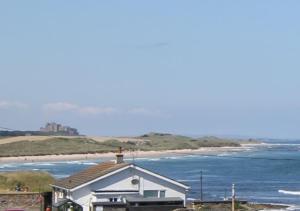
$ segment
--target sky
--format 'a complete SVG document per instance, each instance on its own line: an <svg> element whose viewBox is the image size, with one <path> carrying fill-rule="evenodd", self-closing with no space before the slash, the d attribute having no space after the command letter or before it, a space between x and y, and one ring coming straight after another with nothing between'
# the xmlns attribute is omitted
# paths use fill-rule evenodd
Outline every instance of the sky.
<svg viewBox="0 0 300 211"><path fill-rule="evenodd" d="M150 132L166 132L179 134L287 138L300 138L300 68L300 1L263 0L234 1L198 0L182 1L176 0L130 1L29 1L0 1L0 126L20 130L37 130L47 122L54 121L77 128L82 134L93 135L138 135Z"/></svg>

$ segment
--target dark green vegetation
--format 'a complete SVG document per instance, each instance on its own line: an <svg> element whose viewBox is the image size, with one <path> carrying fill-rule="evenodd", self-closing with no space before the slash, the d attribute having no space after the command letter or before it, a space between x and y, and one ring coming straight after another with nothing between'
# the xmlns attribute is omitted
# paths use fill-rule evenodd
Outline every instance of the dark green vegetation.
<svg viewBox="0 0 300 211"><path fill-rule="evenodd" d="M130 139L126 142L122 142L116 139L108 140L100 142L89 138L80 137L76 138L50 137L46 140L40 141L19 141L0 145L0 157L18 156L39 155L81 154L90 153L98 153L115 152L119 146L126 150L156 151L165 150L188 149L197 149L201 147L216 147L231 146L238 147L241 145L235 140L222 139L214 137L205 137L194 139L189 137L169 134L155 133L151 133L142 136Z"/></svg>
<svg viewBox="0 0 300 211"><path fill-rule="evenodd" d="M26 171L28 172L23 171L25 172L10 172L0 173L0 191L2 192L6 192L15 191L16 187L19 187L20 191L25 191L27 188L27 191L34 192L42 192L51 191L51 187L48 185L53 183L54 182L54 178L49 174L45 172L36 172Z"/></svg>
<svg viewBox="0 0 300 211"><path fill-rule="evenodd" d="M3 138L9 137L24 136L28 135L35 136L64 136L68 136L68 133L63 131L53 132L34 131L33 131L0 131L0 139Z"/></svg>
<svg viewBox="0 0 300 211"><path fill-rule="evenodd" d="M101 153L108 152L113 150L112 145L114 144L110 144L110 140L108 143L104 142L103 143L95 141L91 139L83 138L64 138L59 137L55 138L50 138L46 140L42 141L21 141L10 143L5 144L1 144L0 151L0 157L18 156L35 155L68 154L94 153L98 152ZM116 148L113 149L116 150Z"/></svg>
<svg viewBox="0 0 300 211"><path fill-rule="evenodd" d="M240 145L237 141L233 140L226 139L222 139L215 137L207 137L197 138L195 139L185 136L176 135L160 133L149 133L139 137L149 141L145 142L142 147L141 149L144 150L167 150L172 149L170 150L181 149L197 149L201 147L222 147L226 146L239 147Z"/></svg>

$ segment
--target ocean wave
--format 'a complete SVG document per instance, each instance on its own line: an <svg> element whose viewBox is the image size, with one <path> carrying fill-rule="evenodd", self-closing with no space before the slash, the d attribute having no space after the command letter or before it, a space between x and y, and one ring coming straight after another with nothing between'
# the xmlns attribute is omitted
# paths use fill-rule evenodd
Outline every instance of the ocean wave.
<svg viewBox="0 0 300 211"><path fill-rule="evenodd" d="M169 159L174 160L182 159L184 156L183 157L179 156L173 156L171 157L165 157L165 159Z"/></svg>
<svg viewBox="0 0 300 211"><path fill-rule="evenodd" d="M199 182L199 178L198 180L196 179L180 179L177 181L182 182Z"/></svg>
<svg viewBox="0 0 300 211"><path fill-rule="evenodd" d="M300 210L300 206L296 205L286 205L289 206L286 210L295 211Z"/></svg>
<svg viewBox="0 0 300 211"><path fill-rule="evenodd" d="M68 161L64 163L69 164L77 164L79 165L83 164L83 161Z"/></svg>
<svg viewBox="0 0 300 211"><path fill-rule="evenodd" d="M35 165L44 166L54 166L56 164L52 163L38 163Z"/></svg>
<svg viewBox="0 0 300 211"><path fill-rule="evenodd" d="M52 176L59 179L64 178L70 176L69 174L53 174Z"/></svg>
<svg viewBox="0 0 300 211"><path fill-rule="evenodd" d="M162 159L160 158L152 158L147 160L154 161L158 161Z"/></svg>
<svg viewBox="0 0 300 211"><path fill-rule="evenodd" d="M0 169L9 168L14 168L18 166L11 164L3 164L5 165L0 165Z"/></svg>
<svg viewBox="0 0 300 211"><path fill-rule="evenodd" d="M199 157L199 155L194 155L196 154L192 155L187 155L184 157L188 158L192 158Z"/></svg>
<svg viewBox="0 0 300 211"><path fill-rule="evenodd" d="M32 163L28 162L29 163L25 163L22 165L27 166L36 165L36 163Z"/></svg>
<svg viewBox="0 0 300 211"><path fill-rule="evenodd" d="M72 161L68 160L70 161L58 161L50 163L42 164L40 165L64 165L68 164L73 165L94 165L98 164L98 160L76 160Z"/></svg>
<svg viewBox="0 0 300 211"><path fill-rule="evenodd" d="M29 166L54 166L55 164L54 163L42 162L43 163L39 162L34 163L30 162L31 163L25 163L20 165Z"/></svg>
<svg viewBox="0 0 300 211"><path fill-rule="evenodd" d="M81 164L86 165L97 165L97 163L95 162L84 162Z"/></svg>
<svg viewBox="0 0 300 211"><path fill-rule="evenodd" d="M134 160L148 160L152 158L144 157L140 157L138 158L134 158ZM128 159L123 159L126 160L133 160L133 158L126 158Z"/></svg>
<svg viewBox="0 0 300 211"><path fill-rule="evenodd" d="M275 146L300 146L300 144L298 143L268 143L263 145L264 146L272 146L270 147Z"/></svg>
<svg viewBox="0 0 300 211"><path fill-rule="evenodd" d="M278 190L279 194L280 193L291 195L300 195L300 191L292 191L282 190Z"/></svg>
<svg viewBox="0 0 300 211"><path fill-rule="evenodd" d="M159 157L155 158L150 158L144 157L146 158L136 158L133 160L142 161L158 161L162 159L164 159ZM131 161L134 159L129 159L127 160Z"/></svg>
<svg viewBox="0 0 300 211"><path fill-rule="evenodd" d="M198 174L201 172L201 169L194 169L186 171L187 174L191 174L192 175L197 173ZM206 172L206 170L202 170L204 172Z"/></svg>
<svg viewBox="0 0 300 211"><path fill-rule="evenodd" d="M231 153L220 153L222 154L218 154L217 156L224 157L225 156L229 156L233 154Z"/></svg>
<svg viewBox="0 0 300 211"><path fill-rule="evenodd" d="M295 211L300 209L300 207L297 205L290 204L278 203L260 203L256 202L253 204L264 204L276 206L284 206L288 208L282 209L268 209L268 211L282 211L286 210Z"/></svg>

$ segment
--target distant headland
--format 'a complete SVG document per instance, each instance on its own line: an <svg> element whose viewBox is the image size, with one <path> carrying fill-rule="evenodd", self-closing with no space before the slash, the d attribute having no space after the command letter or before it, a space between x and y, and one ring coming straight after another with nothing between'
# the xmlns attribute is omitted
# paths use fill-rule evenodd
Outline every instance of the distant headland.
<svg viewBox="0 0 300 211"><path fill-rule="evenodd" d="M5 137L27 136L78 136L80 135L77 129L69 126L65 126L61 124L54 122L48 122L50 123L46 123L44 127L42 127L38 130L13 130L9 129L5 130L0 130L0 138Z"/></svg>
<svg viewBox="0 0 300 211"><path fill-rule="evenodd" d="M133 137L99 137L77 136L41 135L26 135L6 136L0 135L0 157L42 156L55 155L73 155L102 154L115 152L118 147L122 147L126 152L137 152L149 154L151 152L169 152L181 150L195 150L212 148L214 149L226 147L229 148L241 148L245 144L258 144L258 141L251 139L244 140L242 139L227 139L211 136L207 137L193 138L186 136L163 133L150 133L139 136Z"/></svg>

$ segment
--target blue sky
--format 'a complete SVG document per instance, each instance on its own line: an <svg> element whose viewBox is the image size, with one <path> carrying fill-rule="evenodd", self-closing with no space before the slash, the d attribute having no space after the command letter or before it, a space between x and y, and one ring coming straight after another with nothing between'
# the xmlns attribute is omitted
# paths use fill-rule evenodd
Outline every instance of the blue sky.
<svg viewBox="0 0 300 211"><path fill-rule="evenodd" d="M37 129L48 121L55 121L76 127L84 134L99 135L135 135L154 131L201 135L237 135L259 137L300 138L300 99L299 94L300 70L300 41L300 1L257 0L245 1L183 1L168 0L160 1L0 1L0 126L18 129Z"/></svg>

